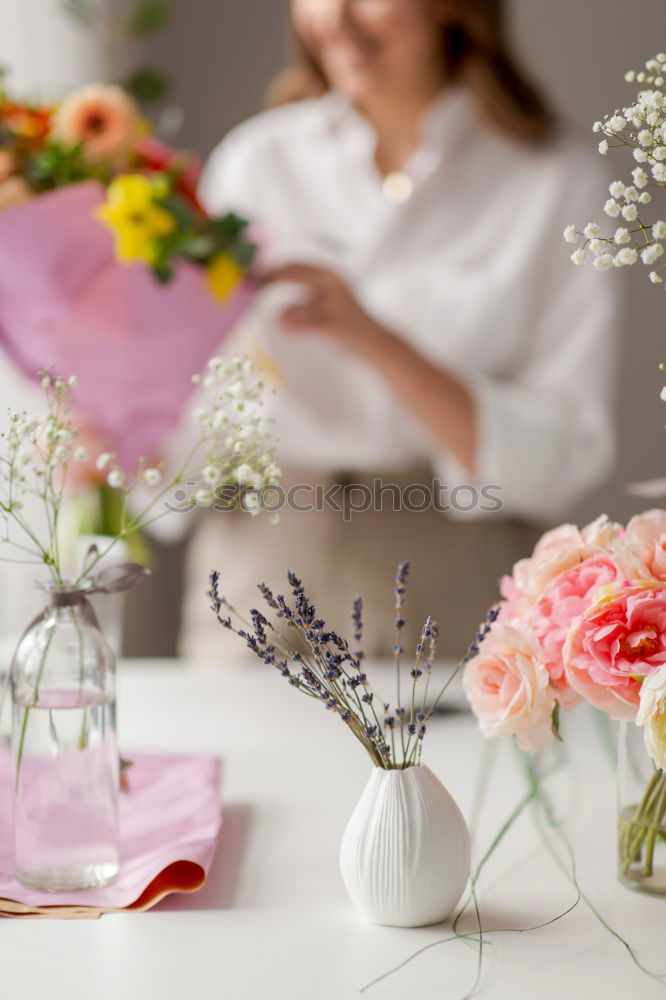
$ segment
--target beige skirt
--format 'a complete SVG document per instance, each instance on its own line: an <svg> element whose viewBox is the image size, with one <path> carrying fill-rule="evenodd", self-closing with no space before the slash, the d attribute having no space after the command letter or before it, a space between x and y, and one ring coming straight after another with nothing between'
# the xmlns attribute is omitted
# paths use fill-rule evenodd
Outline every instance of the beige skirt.
<svg viewBox="0 0 666 1000"><path fill-rule="evenodd" d="M241 657L245 653L243 641L222 627L213 616L206 594L209 574L214 568L221 573L221 591L239 611L264 606L257 585L264 582L276 593L291 594L285 576L289 569L302 579L308 595L327 625L351 640L351 604L358 594L364 598L364 646L367 657L392 656L394 637L394 580L397 563L410 559L411 570L404 612L407 623L403 637L407 652L415 646L421 626L429 614L437 621L441 635L440 651L444 657L459 660L473 640L479 623L499 597L498 582L516 560L529 554L542 529L495 513L478 520L457 520L431 505L423 508L424 491L412 490L406 505L392 498L406 495L407 487L420 484L432 490L431 478L422 467L402 474L333 475L290 469L283 479L283 486L299 509L283 505L276 525L264 514L254 517L240 511L205 511L194 531L187 558L185 598L179 652L186 657L206 661ZM383 485L381 509L366 501L379 482ZM331 504L321 509L323 496L328 494Z"/></svg>

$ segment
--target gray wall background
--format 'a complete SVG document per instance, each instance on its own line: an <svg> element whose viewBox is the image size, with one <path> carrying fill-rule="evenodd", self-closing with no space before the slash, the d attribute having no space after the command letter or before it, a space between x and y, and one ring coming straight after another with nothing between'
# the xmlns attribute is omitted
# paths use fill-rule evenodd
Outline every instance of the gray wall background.
<svg viewBox="0 0 666 1000"><path fill-rule="evenodd" d="M287 0L175 0L174 18L163 32L142 45L125 46L119 53L111 50L106 40L74 25L63 16L61 0L0 0L0 64L11 68L12 84L24 93L55 96L88 80L113 76L123 69L146 61L169 70L176 82L175 100L186 112L185 124L177 138L177 143L204 156L230 127L261 108L265 86L284 61L287 35L286 22ZM645 60L666 47L666 0L518 0L509 0L509 27L521 56L561 112L588 134L591 148L597 143L589 128L596 118L631 99L632 88L623 81L625 69L641 67ZM627 303L617 411L619 458L612 480L586 501L577 513L580 521L604 511L621 520L646 507L646 502L626 495L625 483L666 473L666 406L658 397L664 379L657 366L666 356L666 292L648 282L643 265L605 275L606 280L627 282ZM179 599L182 546L170 550L157 546L155 580L133 604L129 628L129 650L141 654L170 653L177 627L174 611ZM126 6L126 0L94 0L113 12ZM616 160L618 176L627 174L628 162L622 156ZM599 191L600 217L605 192Z"/></svg>

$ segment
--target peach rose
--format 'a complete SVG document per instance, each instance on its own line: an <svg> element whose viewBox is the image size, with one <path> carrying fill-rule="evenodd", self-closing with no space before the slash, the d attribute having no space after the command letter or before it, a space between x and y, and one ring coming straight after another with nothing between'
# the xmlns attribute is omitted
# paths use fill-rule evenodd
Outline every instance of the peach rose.
<svg viewBox="0 0 666 1000"><path fill-rule="evenodd" d="M116 163L128 155L138 136L140 121L139 109L124 89L116 85L93 84L76 91L62 101L54 115L51 136L67 145L81 145L84 157L89 163L108 162Z"/></svg>
<svg viewBox="0 0 666 1000"><path fill-rule="evenodd" d="M574 622L562 651L566 678L570 686L593 705L618 720L635 720L643 678L666 662L666 585L651 582L628 586L610 586L603 597Z"/></svg>
<svg viewBox="0 0 666 1000"><path fill-rule="evenodd" d="M626 544L632 554L645 566L649 573L661 581L666 581L666 510L653 509L632 518L627 526L626 539Z"/></svg>
<svg viewBox="0 0 666 1000"><path fill-rule="evenodd" d="M8 179L16 170L16 163L15 158L12 153L7 150L0 149L0 183L2 183Z"/></svg>
<svg viewBox="0 0 666 1000"><path fill-rule="evenodd" d="M554 740L552 721L555 697L543 659L543 653L536 638L520 622L509 624L497 624L477 655L467 665L463 678L464 690L485 736L494 739L513 734L522 749L533 752L542 749Z"/></svg>
<svg viewBox="0 0 666 1000"><path fill-rule="evenodd" d="M612 551L618 542L622 540L625 534L624 528L619 523L611 521L606 514L600 516L581 530L581 537L584 544L593 548L602 549L606 551Z"/></svg>
<svg viewBox="0 0 666 1000"><path fill-rule="evenodd" d="M32 192L28 186L22 178L17 176L12 176L0 184L0 212L19 206L30 200L33 196Z"/></svg>

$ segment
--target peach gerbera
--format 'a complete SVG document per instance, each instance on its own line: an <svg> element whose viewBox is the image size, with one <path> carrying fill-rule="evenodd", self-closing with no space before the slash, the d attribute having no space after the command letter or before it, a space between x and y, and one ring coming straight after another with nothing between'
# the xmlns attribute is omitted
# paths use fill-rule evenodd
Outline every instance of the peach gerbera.
<svg viewBox="0 0 666 1000"><path fill-rule="evenodd" d="M140 116L137 106L122 87L115 85L92 84L75 92L63 100L54 114L51 136L67 145L81 145L84 157L91 163L108 162L117 165L130 151L137 137L140 123Z"/></svg>

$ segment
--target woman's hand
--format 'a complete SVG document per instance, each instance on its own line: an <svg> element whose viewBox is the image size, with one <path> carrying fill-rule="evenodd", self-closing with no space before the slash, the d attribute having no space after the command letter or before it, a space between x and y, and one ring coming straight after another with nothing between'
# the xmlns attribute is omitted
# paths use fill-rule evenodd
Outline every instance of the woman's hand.
<svg viewBox="0 0 666 1000"><path fill-rule="evenodd" d="M302 284L306 290L305 300L286 309L281 316L281 321L287 328L295 332L305 331L326 336L344 348L372 362L376 362L383 346L393 335L371 317L359 304L345 281L337 274L325 268L306 264L292 263L276 268L261 279L264 284L287 282Z"/></svg>
<svg viewBox="0 0 666 1000"><path fill-rule="evenodd" d="M477 436L477 419L475 403L466 384L444 369L434 365L413 348L408 342L374 320L358 303L344 280L328 269L304 264L293 263L275 269L263 278L264 283L289 282L300 283L307 287L307 296L304 302L290 307L282 313L282 322L291 330L322 334L371 363L385 379L395 394L427 428L436 440L454 454L473 476L478 445Z"/></svg>

